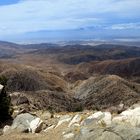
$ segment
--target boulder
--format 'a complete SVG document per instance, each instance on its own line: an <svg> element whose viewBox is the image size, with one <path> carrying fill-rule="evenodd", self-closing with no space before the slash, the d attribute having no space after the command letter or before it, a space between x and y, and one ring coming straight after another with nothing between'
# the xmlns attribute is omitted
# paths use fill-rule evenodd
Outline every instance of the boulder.
<svg viewBox="0 0 140 140"><path fill-rule="evenodd" d="M75 115L71 121L68 126L69 127L74 124L76 123L80 123L81 119L82 121L82 116L78 114L76 115Z"/></svg>
<svg viewBox="0 0 140 140"><path fill-rule="evenodd" d="M100 128L94 127L95 125L92 125L93 127L87 126L86 128L85 126L81 128L79 133L75 136L75 140L97 140L98 137L103 134L104 129Z"/></svg>
<svg viewBox="0 0 140 140"><path fill-rule="evenodd" d="M20 132L28 132L30 129L30 125L31 121L33 121L36 117L28 113L23 113L25 114L21 114L19 115L15 118L11 127L11 129L15 129Z"/></svg>
<svg viewBox="0 0 140 140"><path fill-rule="evenodd" d="M116 125L112 127L105 129L106 132L110 132L116 134L114 135L118 135L122 140L136 140L140 139L140 128L135 127L125 124L121 125Z"/></svg>
<svg viewBox="0 0 140 140"><path fill-rule="evenodd" d="M27 104L29 104L29 101L27 97L26 96L22 96L18 98L16 105Z"/></svg>
<svg viewBox="0 0 140 140"><path fill-rule="evenodd" d="M112 116L110 112L104 112L98 111L100 112L97 112L91 115L85 119L82 123L83 125L87 125L93 123L101 125L105 125L106 126L111 125L112 120Z"/></svg>
<svg viewBox="0 0 140 140"><path fill-rule="evenodd" d="M91 123L96 122L100 120L105 116L103 112L99 111L100 112L97 112L91 115L85 119L82 123L83 125L87 125Z"/></svg>
<svg viewBox="0 0 140 140"><path fill-rule="evenodd" d="M104 117L97 123L101 124L105 124L103 125L107 126L111 125L112 121L112 116L110 112L104 112Z"/></svg>
<svg viewBox="0 0 140 140"><path fill-rule="evenodd" d="M90 126L82 128L81 127L80 133L76 135L75 140L95 140L93 139L98 140L139 140L140 138L140 128L132 127L131 127L128 125L114 125L109 127L103 128L104 127L99 127L92 125L94 126Z"/></svg>
<svg viewBox="0 0 140 140"><path fill-rule="evenodd" d="M33 133L37 133L41 131L42 129L41 130L43 123L43 122L40 118L36 118L30 122L30 131Z"/></svg>
<svg viewBox="0 0 140 140"><path fill-rule="evenodd" d="M54 128L55 126L56 125L52 125L48 127L44 130L44 132L48 132L48 130L50 130Z"/></svg>
<svg viewBox="0 0 140 140"><path fill-rule="evenodd" d="M1 92L4 87L4 86L0 84L0 94Z"/></svg>
<svg viewBox="0 0 140 140"><path fill-rule="evenodd" d="M23 113L25 114L21 114L19 115L15 118L11 127L11 129L16 129L20 131L20 132L24 132L31 131L32 133L39 132L43 123L43 121L41 119L34 116L28 113Z"/></svg>
<svg viewBox="0 0 140 140"><path fill-rule="evenodd" d="M124 140L122 139L121 138L121 137L112 132L106 132L108 131L104 132L99 138L96 139L99 140Z"/></svg>
<svg viewBox="0 0 140 140"><path fill-rule="evenodd" d="M129 109L125 111L124 111L119 115L115 117L114 117L112 121L115 123L127 123L131 124L131 125L136 127L140 127L140 107L137 107L133 109Z"/></svg>
<svg viewBox="0 0 140 140"><path fill-rule="evenodd" d="M74 135L73 133L69 133L64 135L63 134L64 139L71 139L75 136Z"/></svg>
<svg viewBox="0 0 140 140"><path fill-rule="evenodd" d="M47 120L51 118L52 116L53 118L53 114L52 114L48 111L46 112L44 112L38 113L42 120Z"/></svg>
<svg viewBox="0 0 140 140"><path fill-rule="evenodd" d="M117 116L113 118L112 121L113 123L122 124L120 123L125 123L127 119L127 117L125 116Z"/></svg>
<svg viewBox="0 0 140 140"><path fill-rule="evenodd" d="M10 131L10 127L11 126L8 125L4 126L3 130L3 134L9 133Z"/></svg>
<svg viewBox="0 0 140 140"><path fill-rule="evenodd" d="M41 130L43 123L43 121L39 118L28 113L23 113L19 115L17 115L17 116L14 120L12 125L11 127L9 126L5 126L3 130L4 133L8 131L9 130L19 132L28 132L37 133L41 131L42 129Z"/></svg>
<svg viewBox="0 0 140 140"><path fill-rule="evenodd" d="M56 128L62 124L66 122L68 122L73 118L71 116L67 115L63 116L62 116L59 121L55 128Z"/></svg>

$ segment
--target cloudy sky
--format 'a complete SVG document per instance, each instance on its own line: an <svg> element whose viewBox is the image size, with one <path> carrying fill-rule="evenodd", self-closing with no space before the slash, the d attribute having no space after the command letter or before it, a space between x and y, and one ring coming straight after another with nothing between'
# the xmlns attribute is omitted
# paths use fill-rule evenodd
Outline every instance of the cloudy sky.
<svg viewBox="0 0 140 140"><path fill-rule="evenodd" d="M128 38L140 38L140 0L0 0L0 40L8 40L12 41L16 40L45 39L59 39L57 40L66 39L88 39L97 38L99 39L108 37L111 38Z"/></svg>

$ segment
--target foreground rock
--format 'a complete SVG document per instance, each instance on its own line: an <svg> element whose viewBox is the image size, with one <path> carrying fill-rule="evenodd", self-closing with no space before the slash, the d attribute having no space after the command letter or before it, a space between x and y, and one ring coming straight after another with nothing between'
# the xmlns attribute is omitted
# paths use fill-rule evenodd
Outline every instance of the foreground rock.
<svg viewBox="0 0 140 140"><path fill-rule="evenodd" d="M66 130L63 134L63 138L65 139L78 140L118 140L139 140L140 138L140 108L138 105L136 108L130 109L123 112L117 116L113 117L110 112L100 112L102 111L96 112L94 113L85 118L81 123L77 121L76 123L79 123L79 125L72 126Z"/></svg>
<svg viewBox="0 0 140 140"><path fill-rule="evenodd" d="M4 86L0 84L0 94Z"/></svg>
<svg viewBox="0 0 140 140"><path fill-rule="evenodd" d="M59 127L60 125L66 122L69 122L71 120L71 116L67 115L63 116L62 116L59 121L55 128Z"/></svg>
<svg viewBox="0 0 140 140"><path fill-rule="evenodd" d="M3 130L4 133L9 133L14 131L21 132L30 132L34 133L39 132L41 131L41 127L43 123L43 121L41 119L34 116L28 113L23 113L25 114L21 114L17 116L14 120L12 125L10 126L12 127L5 126Z"/></svg>
<svg viewBox="0 0 140 140"><path fill-rule="evenodd" d="M84 125L88 125L92 123L97 123L95 124L103 125L107 126L111 124L111 122L112 116L110 112L104 112L98 111L100 112L97 112L91 115L85 119L82 123Z"/></svg>
<svg viewBox="0 0 140 140"><path fill-rule="evenodd" d="M136 140L140 139L140 128L136 128L125 125L118 125L106 128L99 127L93 126L91 124L91 126L83 128L81 128L80 132L77 136L76 134L75 140Z"/></svg>
<svg viewBox="0 0 140 140"><path fill-rule="evenodd" d="M125 111L124 111L119 115L115 117L114 117L112 121L115 123L127 123L135 127L140 127L140 107L137 107L133 109L129 109Z"/></svg>
<svg viewBox="0 0 140 140"><path fill-rule="evenodd" d="M31 121L30 126L30 131L33 133L37 133L41 131L42 129L41 130L43 123L43 121L39 118L35 118L35 119Z"/></svg>
<svg viewBox="0 0 140 140"><path fill-rule="evenodd" d="M47 112L43 112L42 116L39 118L27 113L21 114L16 117L13 122L12 126L5 126L3 130L4 134L12 130L16 132L17 130L21 132L30 132L34 133L41 132L40 134L36 135L34 135L34 140L39 140L37 139L46 140L51 140L49 139L58 140L139 140L140 138L140 116L140 106L136 106L134 107L129 109L125 111L124 111L118 115L112 114L109 112L105 112L99 111L95 112L91 111L87 111L74 113L54 114L53 117L48 117L43 115ZM42 125L44 121L45 126L43 129ZM29 134L25 136L32 135L34 134ZM42 122L41 118L44 118Z"/></svg>

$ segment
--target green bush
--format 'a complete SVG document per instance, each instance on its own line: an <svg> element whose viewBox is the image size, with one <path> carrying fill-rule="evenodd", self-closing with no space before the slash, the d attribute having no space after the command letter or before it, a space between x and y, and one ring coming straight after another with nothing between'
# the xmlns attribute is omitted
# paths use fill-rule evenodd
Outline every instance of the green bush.
<svg viewBox="0 0 140 140"><path fill-rule="evenodd" d="M0 76L0 84L5 86L7 83L8 79L4 76Z"/></svg>
<svg viewBox="0 0 140 140"><path fill-rule="evenodd" d="M76 102L78 103L74 103L73 102L72 107L69 111L78 112L80 112L84 110L84 107L82 103L80 102Z"/></svg>
<svg viewBox="0 0 140 140"><path fill-rule="evenodd" d="M9 119L10 119L10 98L7 94L5 90L5 88L3 88L0 94L0 123L1 123Z"/></svg>

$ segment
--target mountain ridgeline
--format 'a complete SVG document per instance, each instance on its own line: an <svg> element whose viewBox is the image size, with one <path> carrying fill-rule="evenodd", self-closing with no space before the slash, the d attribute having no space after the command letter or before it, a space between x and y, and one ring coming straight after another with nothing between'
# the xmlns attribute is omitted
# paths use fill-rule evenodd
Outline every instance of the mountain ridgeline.
<svg viewBox="0 0 140 140"><path fill-rule="evenodd" d="M7 91L11 96L11 100L14 107L15 106L20 105L21 108L28 108L28 110L49 109L54 112L69 111L77 111L85 109L103 109L108 108L112 106L118 106L121 102L127 106L136 103L140 101L140 47L132 46L109 44L88 45L88 44L83 45L79 43L80 44L64 44L66 45L58 44L45 43L39 44L30 44L24 45L6 42L0 42L0 74L1 84L4 84ZM20 94L15 94L16 91Z"/></svg>

